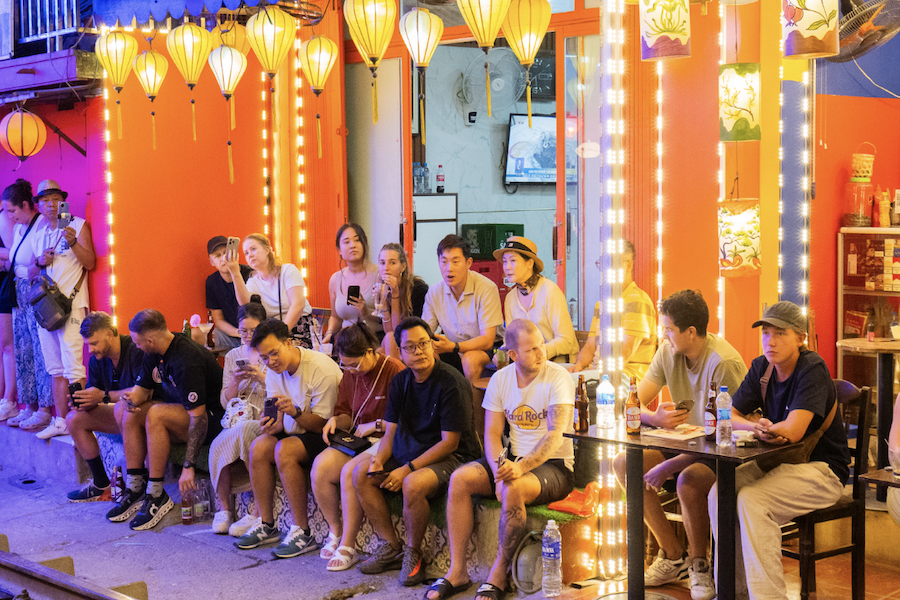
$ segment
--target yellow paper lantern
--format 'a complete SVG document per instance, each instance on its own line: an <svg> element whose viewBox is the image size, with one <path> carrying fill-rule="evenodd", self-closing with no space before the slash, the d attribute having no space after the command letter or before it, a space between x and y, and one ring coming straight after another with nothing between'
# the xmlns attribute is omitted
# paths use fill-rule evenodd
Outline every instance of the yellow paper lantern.
<svg viewBox="0 0 900 600"><path fill-rule="evenodd" d="M510 0L458 0L457 4L464 20L481 48L485 50L485 78L488 117L492 116L490 76L487 58L487 53L493 45L501 25L505 18L510 5Z"/></svg>
<svg viewBox="0 0 900 600"><path fill-rule="evenodd" d="M95 52L117 93L121 91L133 67L133 62L138 50L137 40L121 31L111 31L98 38L95 47Z"/></svg>
<svg viewBox="0 0 900 600"><path fill-rule="evenodd" d="M230 101L241 78L247 66L247 58L238 49L222 45L210 52L208 62L219 85L221 92L230 106L231 118L231 131L235 128L234 104ZM231 139L227 141L228 151L228 161L230 182L234 184L234 172Z"/></svg>
<svg viewBox="0 0 900 600"><path fill-rule="evenodd" d="M145 93L151 102L155 100L168 69L168 62L164 56L159 52L151 49L135 57L133 64L134 71Z"/></svg>
<svg viewBox="0 0 900 600"><path fill-rule="evenodd" d="M274 5L270 5L260 10L247 21L247 35L250 43L263 69L271 79L278 70L294 43L297 24L294 18Z"/></svg>
<svg viewBox="0 0 900 600"><path fill-rule="evenodd" d="M639 14L641 45L641 58L645 61L685 57L691 57L690 10L687 0L673 0L669 2L660 2L656 0L641 0L639 4Z"/></svg>
<svg viewBox="0 0 900 600"><path fill-rule="evenodd" d="M426 9L418 8L413 8L400 19L400 33L417 69L423 70L427 68L442 36L444 26L441 18Z"/></svg>
<svg viewBox="0 0 900 600"><path fill-rule="evenodd" d="M372 85L373 123L377 123L378 115L376 70L389 44L393 34L396 17L397 9L395 0L345 0L343 10L346 23L352 39L360 54L372 73L373 79Z"/></svg>
<svg viewBox="0 0 900 600"><path fill-rule="evenodd" d="M794 59L812 59L833 56L839 54L839 40L838 29L840 17L838 0L823 0L818 3L797 2L797 0L783 0L781 21L784 57Z"/></svg>
<svg viewBox="0 0 900 600"><path fill-rule="evenodd" d="M529 127L532 127L531 91L530 68L540 47L549 25L551 14L551 6L547 0L512 0L502 25L504 34L510 46L522 65L526 67L527 77L527 104Z"/></svg>
<svg viewBox="0 0 900 600"><path fill-rule="evenodd" d="M32 113L22 108L17 108L3 118L0 122L0 143L6 151L23 161L40 151L46 140L46 128L42 120Z"/></svg>
<svg viewBox="0 0 900 600"><path fill-rule="evenodd" d="M225 45L236 49L246 56L247 56L251 48L250 42L246 27L236 22L230 22L228 23L219 25L216 29L212 30L212 45L214 48L224 44Z"/></svg>
<svg viewBox="0 0 900 600"><path fill-rule="evenodd" d="M336 60L339 50L337 44L328 38L321 35L313 35L310 39L302 43L299 54L302 70L313 91L317 96L323 91L326 80Z"/></svg>
<svg viewBox="0 0 900 600"><path fill-rule="evenodd" d="M191 90L197 84L210 52L212 42L210 33L205 29L187 21L182 25L173 29L167 36L166 45L170 55L176 67L184 78L186 83Z"/></svg>

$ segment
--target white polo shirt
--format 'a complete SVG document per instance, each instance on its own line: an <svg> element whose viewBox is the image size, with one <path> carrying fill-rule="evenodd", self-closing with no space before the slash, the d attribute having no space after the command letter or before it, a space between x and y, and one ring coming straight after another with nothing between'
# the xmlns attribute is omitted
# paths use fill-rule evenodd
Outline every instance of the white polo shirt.
<svg viewBox="0 0 900 600"><path fill-rule="evenodd" d="M469 270L465 287L458 300L454 296L452 290L443 280L431 286L426 296L422 317L436 333L438 325L445 336L454 343L461 343L480 336L482 330L503 325L503 320L498 289L495 283L479 273Z"/></svg>

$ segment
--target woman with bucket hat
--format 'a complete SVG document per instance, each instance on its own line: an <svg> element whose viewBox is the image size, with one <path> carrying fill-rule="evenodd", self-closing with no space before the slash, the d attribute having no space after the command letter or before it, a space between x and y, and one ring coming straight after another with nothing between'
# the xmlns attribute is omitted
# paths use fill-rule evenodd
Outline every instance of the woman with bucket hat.
<svg viewBox="0 0 900 600"><path fill-rule="evenodd" d="M538 257L536 244L527 238L519 236L512 236L492 255L503 264L503 271L508 281L516 287L506 295L504 306L505 323L509 323L515 319L527 319L539 327L544 339L547 358L556 362L571 362L579 350L566 299L560 288L552 281L541 275L544 266L542 260Z"/></svg>

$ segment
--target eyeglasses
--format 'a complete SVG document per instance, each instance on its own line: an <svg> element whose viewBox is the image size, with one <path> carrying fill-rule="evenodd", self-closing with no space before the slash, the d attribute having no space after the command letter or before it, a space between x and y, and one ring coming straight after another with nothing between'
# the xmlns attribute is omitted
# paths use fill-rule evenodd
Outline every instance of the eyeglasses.
<svg viewBox="0 0 900 600"><path fill-rule="evenodd" d="M271 359L277 359L281 351L281 347L267 354L260 354L260 357L263 362L267 364Z"/></svg>
<svg viewBox="0 0 900 600"><path fill-rule="evenodd" d="M401 346L401 349L408 354L413 354L419 351L423 351L433 343L431 339L417 343Z"/></svg>
<svg viewBox="0 0 900 600"><path fill-rule="evenodd" d="M256 328L248 329L240 328L239 327L238 332L241 337L248 337L253 336L256 330Z"/></svg>
<svg viewBox="0 0 900 600"><path fill-rule="evenodd" d="M354 372L358 372L360 369L360 363L354 364L346 364L340 361L339 366L342 370Z"/></svg>

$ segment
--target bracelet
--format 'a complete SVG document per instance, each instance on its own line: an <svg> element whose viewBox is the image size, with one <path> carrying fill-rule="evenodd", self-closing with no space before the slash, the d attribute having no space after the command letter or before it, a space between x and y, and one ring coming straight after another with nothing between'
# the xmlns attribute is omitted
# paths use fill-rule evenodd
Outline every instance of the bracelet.
<svg viewBox="0 0 900 600"><path fill-rule="evenodd" d="M416 469L414 465L412 459L405 464L409 467L411 471L412 472L416 471Z"/></svg>

